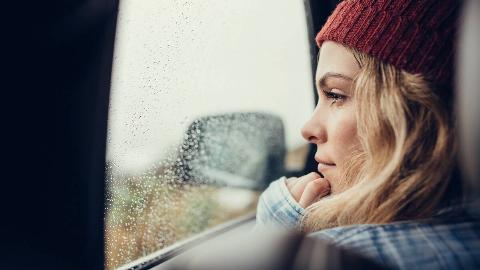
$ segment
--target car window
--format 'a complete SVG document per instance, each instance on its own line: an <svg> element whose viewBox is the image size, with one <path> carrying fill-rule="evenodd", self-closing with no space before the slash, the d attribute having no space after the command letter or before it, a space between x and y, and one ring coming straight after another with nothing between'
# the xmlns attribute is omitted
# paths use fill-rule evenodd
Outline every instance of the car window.
<svg viewBox="0 0 480 270"><path fill-rule="evenodd" d="M255 211L258 196L268 183L286 172L302 168L307 148L299 130L313 109L313 88L307 26L303 1L253 0L236 1L230 0L221 1L123 0L120 5L116 38L110 102L107 147L107 187L105 221L106 269L113 269L235 218Z"/></svg>

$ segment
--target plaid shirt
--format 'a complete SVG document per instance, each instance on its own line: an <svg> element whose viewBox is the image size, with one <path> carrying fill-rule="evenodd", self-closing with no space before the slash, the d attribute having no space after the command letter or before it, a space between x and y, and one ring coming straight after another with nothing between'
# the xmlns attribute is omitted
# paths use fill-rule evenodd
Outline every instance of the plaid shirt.
<svg viewBox="0 0 480 270"><path fill-rule="evenodd" d="M434 218L426 220L409 221L378 225L357 225L327 229L310 234L309 237L320 238L363 255L383 265L393 269L480 269L480 220L463 215L452 218ZM257 209L257 227L268 226L273 226L290 229L297 228L306 211L294 200L287 188L285 182L287 178L283 177L273 182L261 196Z"/></svg>

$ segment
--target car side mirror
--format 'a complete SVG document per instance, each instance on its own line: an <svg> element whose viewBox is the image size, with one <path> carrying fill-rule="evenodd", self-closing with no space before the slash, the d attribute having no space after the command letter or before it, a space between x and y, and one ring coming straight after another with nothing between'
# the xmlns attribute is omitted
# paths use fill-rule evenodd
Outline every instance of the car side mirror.
<svg viewBox="0 0 480 270"><path fill-rule="evenodd" d="M284 126L282 120L277 116L265 113L251 112L207 116L196 119L188 128L179 152L179 158L175 168L182 181L192 181L217 185L253 189L264 189L272 181L284 174L284 161L286 150L285 143Z"/></svg>

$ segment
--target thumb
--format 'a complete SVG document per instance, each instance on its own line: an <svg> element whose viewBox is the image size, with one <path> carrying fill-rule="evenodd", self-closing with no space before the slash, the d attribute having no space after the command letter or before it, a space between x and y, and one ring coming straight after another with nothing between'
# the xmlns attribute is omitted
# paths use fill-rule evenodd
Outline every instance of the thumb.
<svg viewBox="0 0 480 270"><path fill-rule="evenodd" d="M316 199L323 197L329 194L330 192L330 185L327 179L323 178L318 178L313 181L309 182L306 186L303 192L299 201L300 205L305 208L314 203Z"/></svg>

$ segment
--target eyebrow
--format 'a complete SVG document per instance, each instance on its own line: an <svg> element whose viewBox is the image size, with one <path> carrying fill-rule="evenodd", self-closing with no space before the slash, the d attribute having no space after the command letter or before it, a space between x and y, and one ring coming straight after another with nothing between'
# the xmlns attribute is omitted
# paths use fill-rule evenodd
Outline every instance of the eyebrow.
<svg viewBox="0 0 480 270"><path fill-rule="evenodd" d="M349 81L353 81L353 79L343 74L331 72L327 72L318 80L318 84L317 87L324 88L326 84L326 80L329 78L338 78Z"/></svg>

